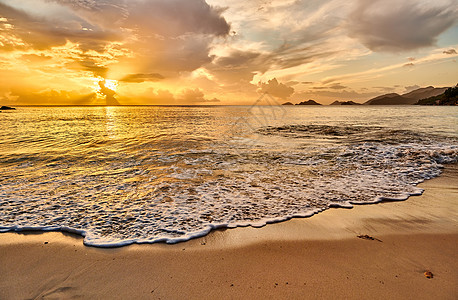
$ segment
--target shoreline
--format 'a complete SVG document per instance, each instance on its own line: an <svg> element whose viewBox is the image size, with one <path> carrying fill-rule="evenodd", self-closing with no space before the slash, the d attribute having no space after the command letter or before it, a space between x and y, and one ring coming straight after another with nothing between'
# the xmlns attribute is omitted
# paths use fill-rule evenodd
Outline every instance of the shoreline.
<svg viewBox="0 0 458 300"><path fill-rule="evenodd" d="M146 298L150 299L203 298L355 298L429 298L455 299L458 295L458 256L455 251L458 238L458 165L447 165L440 176L417 185L425 190L422 196L411 196L408 200L367 205L355 205L353 209L332 208L308 218L298 218L257 228L248 227L214 230L204 237L177 244L136 244L119 248L99 248L84 246L82 237L60 232L0 233L0 299L39 298L43 297L58 298ZM356 237L366 234L380 240L367 240ZM422 274L430 270L435 278L428 279Z"/></svg>
<svg viewBox="0 0 458 300"><path fill-rule="evenodd" d="M25 227L27 229L0 231L0 235L4 233L15 233L24 235L33 234L57 233L60 234L81 237L85 246L104 249L119 248L135 245L156 244L165 244L169 245L187 243L193 240L204 238L216 231L223 232L227 230L241 229L247 231L247 228L257 231L261 228L286 222L292 222L295 220L308 219L317 215L336 209L350 210L359 206L366 206L408 201L410 198L423 195L424 190L419 186L428 181L444 175L442 172L439 176L423 181L415 186L422 190L418 193L414 193L406 196L406 198L398 198L398 199L382 197L371 202L346 202L341 205L335 204L323 210L318 210L292 216L282 217L267 220L263 225L257 226L252 224L231 226L225 225L216 225L205 231L207 233L194 232L191 237L177 240L178 241L168 241L164 240L154 241L145 240L135 241L128 240L120 242L101 244L91 244L85 241L86 231L73 228L65 227L58 229L31 226ZM451 164L446 167L448 173L453 172L458 173L458 164ZM327 232L323 232L323 238L327 238ZM340 213L336 218L342 219ZM315 235L311 231L308 236ZM456 176L458 180L458 175L455 174ZM333 219L330 219L331 224ZM248 238L253 237L248 235Z"/></svg>

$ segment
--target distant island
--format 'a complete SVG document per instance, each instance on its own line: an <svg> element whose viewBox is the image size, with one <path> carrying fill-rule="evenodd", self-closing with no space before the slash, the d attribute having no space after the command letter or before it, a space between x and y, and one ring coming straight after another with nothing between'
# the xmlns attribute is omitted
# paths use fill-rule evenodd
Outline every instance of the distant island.
<svg viewBox="0 0 458 300"><path fill-rule="evenodd" d="M328 105L334 106L341 105L339 106L354 105L457 105L458 84L454 87L440 87L438 88L431 86L416 89L407 93L402 94L390 93L378 96L368 100L363 103L359 103L352 101L341 101L337 100ZM281 105L323 105L314 100L312 99L295 104L291 102L286 102Z"/></svg>
<svg viewBox="0 0 458 300"><path fill-rule="evenodd" d="M357 103L353 101L337 101L337 100L330 104L331 105L362 105L361 103Z"/></svg>
<svg viewBox="0 0 458 300"><path fill-rule="evenodd" d="M311 99L307 101L303 101L299 103L295 104L294 104L290 102L286 102L281 105L283 105L287 106L296 105L323 105L319 103L314 100Z"/></svg>
<svg viewBox="0 0 458 300"><path fill-rule="evenodd" d="M454 86L456 87L452 87L445 90L445 92L439 95L419 100L416 104L417 105L444 105L451 106L458 105L458 85Z"/></svg>
<svg viewBox="0 0 458 300"><path fill-rule="evenodd" d="M441 88L436 88L432 86L429 86L424 88L420 88L404 94L400 95L396 93L392 93L386 94L373 98L369 100L364 103L366 105L412 105L416 104L419 100L431 97L437 96L443 93L447 90L447 87Z"/></svg>
<svg viewBox="0 0 458 300"><path fill-rule="evenodd" d="M319 103L314 100L311 99L307 101L303 101L295 105L323 105Z"/></svg>
<svg viewBox="0 0 458 300"><path fill-rule="evenodd" d="M437 87L430 86L423 88L419 88L407 93L402 94L392 93L381 95L374 98L370 99L363 103L359 103L352 101L341 101L337 100L330 104L331 106L341 105L339 106L346 105L457 105L457 101L458 85L451 88L445 87L435 88ZM295 105L322 105L314 100L307 100L299 103ZM294 104L290 102L286 102L281 105L294 105Z"/></svg>

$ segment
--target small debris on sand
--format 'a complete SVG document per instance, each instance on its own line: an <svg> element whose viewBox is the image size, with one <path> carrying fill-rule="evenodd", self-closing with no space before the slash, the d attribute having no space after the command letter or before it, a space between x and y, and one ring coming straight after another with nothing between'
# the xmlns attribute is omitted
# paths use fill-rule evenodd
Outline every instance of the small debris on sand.
<svg viewBox="0 0 458 300"><path fill-rule="evenodd" d="M424 273L425 277L429 279L433 278L433 273L429 271L425 271Z"/></svg>
<svg viewBox="0 0 458 300"><path fill-rule="evenodd" d="M382 242L382 240L375 238L366 234L367 235L358 235L357 237L362 239L369 240L373 240L377 241Z"/></svg>

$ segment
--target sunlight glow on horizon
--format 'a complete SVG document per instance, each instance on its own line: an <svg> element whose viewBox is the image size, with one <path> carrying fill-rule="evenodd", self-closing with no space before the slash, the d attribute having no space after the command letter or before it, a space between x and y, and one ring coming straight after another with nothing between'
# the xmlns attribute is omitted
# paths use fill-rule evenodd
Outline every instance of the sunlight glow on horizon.
<svg viewBox="0 0 458 300"><path fill-rule="evenodd" d="M266 88L280 101L298 102L312 98L326 105L336 100L361 102L385 93L404 93L412 87L434 86L439 87L454 86L458 80L458 12L455 0L425 1L407 0L403 2L392 0L366 2L357 0L343 1L291 1L247 2L243 0L177 0L181 8L177 9L166 0L134 1L108 0L102 4L97 2L28 0L0 0L0 65L3 71L0 75L0 103L5 104L99 104L103 101L99 82L104 81L105 88L112 90L119 104L252 104ZM197 17L203 22L194 22Z"/></svg>

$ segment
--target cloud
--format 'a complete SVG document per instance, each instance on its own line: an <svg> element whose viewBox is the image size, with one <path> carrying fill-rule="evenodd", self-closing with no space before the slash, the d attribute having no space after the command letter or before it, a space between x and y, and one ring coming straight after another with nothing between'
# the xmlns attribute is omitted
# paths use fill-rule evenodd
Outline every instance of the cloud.
<svg viewBox="0 0 458 300"><path fill-rule="evenodd" d="M415 90L420 88L420 86L418 85L413 85L411 86L406 86L405 89L404 93L408 93Z"/></svg>
<svg viewBox="0 0 458 300"><path fill-rule="evenodd" d="M176 100L174 96L170 91L162 89L155 90L154 88L149 88L139 97L142 99L142 103L151 104L167 105L171 105L176 104ZM120 96L120 101L122 100L123 103L128 103L130 99L122 99Z"/></svg>
<svg viewBox="0 0 458 300"><path fill-rule="evenodd" d="M203 0L158 0L144 1L136 0L127 2L127 18L121 22L120 26L132 30L136 38L132 40L127 40L124 46L133 51L136 57L133 61L137 68L136 73L147 73L157 72L166 77L177 77L182 71L191 72L212 61L212 57L209 55L211 44L215 38L227 36L231 27L221 15L222 10L210 6Z"/></svg>
<svg viewBox="0 0 458 300"><path fill-rule="evenodd" d="M185 89L182 93L178 99L180 101L186 103L207 103L212 102L216 103L221 101L218 98L206 99L204 94L200 89L196 88L194 89Z"/></svg>
<svg viewBox="0 0 458 300"><path fill-rule="evenodd" d="M340 84L341 83L337 83L331 86L329 86L330 89L339 90L346 89L347 87Z"/></svg>
<svg viewBox="0 0 458 300"><path fill-rule="evenodd" d="M377 52L398 52L412 50L435 45L439 35L449 28L453 26L458 18L458 13L455 0L444 1L430 1L406 0L402 1L394 0L377 0L371 1L359 0L353 12L349 15L347 25L350 36L356 38L364 45L371 50Z"/></svg>
<svg viewBox="0 0 458 300"><path fill-rule="evenodd" d="M141 74L129 74L124 77L118 81L126 82L137 83L141 83L147 81L153 81L153 82L161 80L165 78L161 75L157 73Z"/></svg>
<svg viewBox="0 0 458 300"><path fill-rule="evenodd" d="M450 49L443 51L443 54L451 55L456 54L458 54L456 50L454 49Z"/></svg>
<svg viewBox="0 0 458 300"><path fill-rule="evenodd" d="M335 83L335 84L328 86L316 86L311 89L316 90L329 90L327 89L336 90L343 90L349 87L345 86L344 86L339 83Z"/></svg>
<svg viewBox="0 0 458 300"><path fill-rule="evenodd" d="M71 105L82 105L101 104L97 102L97 93L83 93L79 91L59 90L52 89L36 92L27 92L22 89L14 89L10 94L9 98L15 98L14 102L16 103L32 105L64 105L62 104Z"/></svg>
<svg viewBox="0 0 458 300"><path fill-rule="evenodd" d="M405 86L417 81L419 73L412 74L411 82L400 74L410 70L401 66L414 66L420 70L428 61L453 60L457 48L451 39L457 27L442 35L439 43L441 47L412 52L407 55L380 55L369 50L398 52L434 44L440 33L449 28L456 18L456 0L404 0L346 1L332 0L67 0L0 0L0 68L4 71L0 79L0 95L20 86L29 93L49 89L60 91L71 87L86 95L97 90L97 104L114 99L124 104L147 103L154 104L205 103L217 102L216 97L233 104L249 104L259 97L259 92L267 91L276 97L293 99L303 90L316 96L303 97L326 101L334 95L359 97L358 92L383 92L371 86L389 86L393 79ZM446 82L450 76L445 64L430 64L431 84ZM121 83L114 94L95 78L117 80ZM434 57L430 60L424 60L429 53Z"/></svg>
<svg viewBox="0 0 458 300"><path fill-rule="evenodd" d="M283 99L289 98L294 92L295 91L293 87L290 87L282 83L279 83L277 79L273 78L266 83L261 82L258 84L259 88L259 92L264 93L268 93L273 96L276 97Z"/></svg>
<svg viewBox="0 0 458 300"><path fill-rule="evenodd" d="M295 86L301 83L298 81L292 80L294 81L289 81L285 83L285 85L290 86Z"/></svg>
<svg viewBox="0 0 458 300"><path fill-rule="evenodd" d="M37 63L47 61L53 58L50 56L44 55L43 53L39 55L35 54L25 54L21 55L21 59L22 58L28 61L33 63Z"/></svg>
<svg viewBox="0 0 458 300"><path fill-rule="evenodd" d="M268 62L260 52L249 50L245 51L237 49L231 49L229 52L214 59L211 64L206 65L205 68L211 72L211 74L215 76L217 80L224 84L238 84L241 82L248 83L253 80L254 75L258 72L264 72L268 70Z"/></svg>
<svg viewBox="0 0 458 300"><path fill-rule="evenodd" d="M128 18L122 23L130 28L137 27L139 32L146 30L149 35L151 32L164 37L172 37L176 38L189 33L206 34L218 36L224 36L229 33L230 27L228 23L221 16L222 10L210 6L203 0L157 0L143 1L136 0L129 1L128 12Z"/></svg>
<svg viewBox="0 0 458 300"><path fill-rule="evenodd" d="M383 86L375 86L377 87L373 87L373 89L378 89L382 91L383 92L391 92L395 90L395 87Z"/></svg>
<svg viewBox="0 0 458 300"><path fill-rule="evenodd" d="M77 68L80 67L84 70L92 72L95 76L99 76L105 78L108 71L108 67L101 65L96 61L92 59L86 59L82 60L76 60Z"/></svg>
<svg viewBox="0 0 458 300"><path fill-rule="evenodd" d="M407 63L403 65L403 67L410 68L415 66L415 64L413 63Z"/></svg>
<svg viewBox="0 0 458 300"><path fill-rule="evenodd" d="M73 43L83 56L79 58L72 56L86 70L93 71L95 75L106 76L106 69L111 65L120 64L129 65L133 74L150 74L153 70L168 77L177 76L184 71L192 71L211 61L209 53L213 39L228 36L231 27L221 15L223 10L209 5L203 0L190 1L186 0L106 0L102 1L84 0L0 0L1 17L8 22L8 28L2 30L2 43L0 43L0 50L42 50L51 49ZM104 61L91 61L87 56L93 56L93 51L110 56Z"/></svg>
<svg viewBox="0 0 458 300"><path fill-rule="evenodd" d="M6 18L11 26L8 31L13 36L5 42L2 48L8 47L19 49L33 49L44 50L52 47L65 45L69 41L79 44L82 49L102 50L107 43L121 38L120 33L114 29L102 28L92 24L71 10L53 1L33 0L35 1L25 0L19 1L3 0L0 4L0 9L2 16Z"/></svg>
<svg viewBox="0 0 458 300"><path fill-rule="evenodd" d="M153 88L148 88L140 97L143 103L153 104L160 105L194 105L201 104L199 105L217 103L221 101L216 98L209 99L205 97L204 93L201 89L197 88L190 88L182 90L179 94L174 95L168 90L160 89L156 90ZM120 97L123 103L129 103L132 99Z"/></svg>

